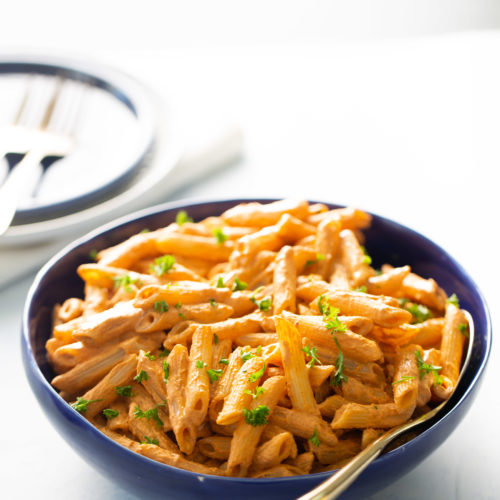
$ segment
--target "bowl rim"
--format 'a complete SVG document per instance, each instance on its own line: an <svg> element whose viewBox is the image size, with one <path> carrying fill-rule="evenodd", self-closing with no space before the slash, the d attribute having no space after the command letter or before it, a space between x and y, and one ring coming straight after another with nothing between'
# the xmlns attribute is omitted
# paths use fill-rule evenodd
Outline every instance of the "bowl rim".
<svg viewBox="0 0 500 500"><path fill-rule="evenodd" d="M165 468L169 471L191 478L195 477L226 481L249 484L255 483L262 484L290 483L310 478L315 481L331 476L335 470L288 477L258 478L219 476L193 472L156 461L126 448L103 433L69 405L57 392L46 379L36 361L30 339L29 315L34 297L43 279L61 258L93 239L111 230L115 230L144 218L162 213L182 210L191 207L203 205L232 204L256 202L267 203L279 200L283 198L256 197L242 198L195 197L157 204L120 217L100 226L69 243L52 257L37 273L27 295L23 310L21 334L31 371L46 390L55 398L61 410L68 411L97 438L103 438L118 451L161 470ZM382 467L385 462L419 443L436 425L446 421L466 400L484 372L491 353L492 337L492 323L489 308L485 298L478 286L461 264L447 251L424 235L406 225L373 212L361 209L394 229L407 231L445 256L458 271L469 280L478 296L485 313L485 354L481 359L477 370L460 397L442 416L431 419L423 431L408 441L376 458L369 468L376 464ZM307 200L311 203L321 203L334 208L341 208L346 206L330 202L311 200Z"/></svg>

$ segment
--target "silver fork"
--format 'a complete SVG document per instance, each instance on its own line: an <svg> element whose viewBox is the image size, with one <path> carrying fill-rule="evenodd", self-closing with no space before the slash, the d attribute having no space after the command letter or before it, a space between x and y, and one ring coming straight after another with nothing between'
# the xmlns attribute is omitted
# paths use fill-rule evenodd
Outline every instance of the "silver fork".
<svg viewBox="0 0 500 500"><path fill-rule="evenodd" d="M6 128L2 133L2 142L6 145L2 157L8 153L17 153L24 154L24 158L11 168L5 181L0 187L0 235L4 233L10 225L20 201L33 184L25 181L39 174L39 165L42 160L50 158L49 164L69 154L73 148L75 143L74 134L79 108L82 102L83 94L71 99L63 99L64 90L67 86L65 79L57 78L52 94L36 126L30 126L30 122L38 110L33 108L41 105L37 102L34 79L30 82L12 125ZM40 182L40 178L37 184L38 189Z"/></svg>

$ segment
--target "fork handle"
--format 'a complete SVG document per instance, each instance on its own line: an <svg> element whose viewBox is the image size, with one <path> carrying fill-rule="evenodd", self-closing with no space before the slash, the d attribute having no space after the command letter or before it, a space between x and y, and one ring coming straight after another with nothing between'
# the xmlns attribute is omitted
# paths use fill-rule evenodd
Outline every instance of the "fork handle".
<svg viewBox="0 0 500 500"><path fill-rule="evenodd" d="M4 183L0 187L0 235L4 234L9 227L14 217L19 203L26 191L26 180L37 171L38 166L44 155L38 151L29 151L19 163L13 167Z"/></svg>

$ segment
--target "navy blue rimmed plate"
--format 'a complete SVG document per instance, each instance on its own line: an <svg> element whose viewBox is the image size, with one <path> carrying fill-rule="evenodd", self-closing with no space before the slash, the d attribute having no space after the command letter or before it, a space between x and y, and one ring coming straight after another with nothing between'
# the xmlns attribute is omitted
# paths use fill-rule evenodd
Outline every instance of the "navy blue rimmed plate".
<svg viewBox="0 0 500 500"><path fill-rule="evenodd" d="M89 252L113 245L146 228L153 230L173 222L178 210L186 210L195 221L221 213L239 202L258 201L266 202L274 200L211 200L198 202L169 203L141 211L104 226L78 240L58 253L38 274L31 288L25 305L22 328L22 350L24 366L31 386L47 417L70 446L101 474L142 498L207 499L278 500L295 498L313 488L328 477L330 473L323 473L285 478L253 479L209 476L190 472L161 464L126 449L103 434L66 403L49 384L54 374L46 359L45 344L51 333L51 312L54 305L72 296L82 296L82 284L76 273L77 266L88 261ZM385 218L374 215L371 227L366 232L366 246L375 266L388 262L395 265L404 263L410 265L414 271L426 277L433 277L450 295L453 291L459 296L461 305L471 313L475 326L475 336L472 357L460 387L453 395L446 411L423 427L417 436L375 459L341 498L357 499L366 497L400 478L414 468L442 443L453 431L469 410L477 394L490 352L492 331L487 305L479 289L466 272L447 252L425 237L406 227ZM338 206L329 204L332 209Z"/></svg>

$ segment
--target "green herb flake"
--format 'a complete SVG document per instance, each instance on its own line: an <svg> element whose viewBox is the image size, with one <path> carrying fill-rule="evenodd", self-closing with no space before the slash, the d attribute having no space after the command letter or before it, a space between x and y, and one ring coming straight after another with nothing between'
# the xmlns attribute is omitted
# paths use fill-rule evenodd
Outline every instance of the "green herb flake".
<svg viewBox="0 0 500 500"><path fill-rule="evenodd" d="M217 281L216 288L224 288L227 286L224 283L223 279L220 275Z"/></svg>
<svg viewBox="0 0 500 500"><path fill-rule="evenodd" d="M260 379L264 374L266 369L266 363L264 360L264 364L262 368L256 372L253 373L249 375L248 380L253 383Z"/></svg>
<svg viewBox="0 0 500 500"><path fill-rule="evenodd" d="M392 383L392 385L396 385L402 383L406 381L409 381L415 379L415 377L413 376L403 376L402 378Z"/></svg>
<svg viewBox="0 0 500 500"><path fill-rule="evenodd" d="M154 310L158 312L163 313L168 312L169 308L169 305L163 300L159 301L155 301L154 304Z"/></svg>
<svg viewBox="0 0 500 500"><path fill-rule="evenodd" d="M454 293L449 297L448 298L446 302L455 305L458 309L459 307L459 300L456 294Z"/></svg>
<svg viewBox="0 0 500 500"><path fill-rule="evenodd" d="M305 264L304 269L306 269L312 265L325 259L325 255L320 253L316 254L316 259L307 260Z"/></svg>
<svg viewBox="0 0 500 500"><path fill-rule="evenodd" d="M326 324L327 329L331 330L331 333L336 332L344 332L347 330L347 326L338 319L339 309L331 306L328 301L324 295L320 295L318 302L318 308L320 312L323 316L323 320Z"/></svg>
<svg viewBox="0 0 500 500"><path fill-rule="evenodd" d="M425 305L412 303L405 306L407 310L411 313L415 320L415 323L420 323L429 319L432 315L429 309Z"/></svg>
<svg viewBox="0 0 500 500"><path fill-rule="evenodd" d="M156 359L155 356L150 353L150 351L146 352L144 354L149 360L154 361Z"/></svg>
<svg viewBox="0 0 500 500"><path fill-rule="evenodd" d="M139 284L138 279L136 278L132 278L129 274L125 274L125 275L113 277L114 287L115 290L123 286L124 290L129 294L132 290L131 285L135 283Z"/></svg>
<svg viewBox="0 0 500 500"><path fill-rule="evenodd" d="M416 349L415 354L417 361L419 371L420 379L422 379L425 374L432 372L434 377L434 385L441 385L443 382L443 377L439 375L439 371L443 368L442 367L429 364L424 362L421 355L420 351Z"/></svg>
<svg viewBox="0 0 500 500"><path fill-rule="evenodd" d="M161 276L171 270L175 264L175 256L167 254L157 258L154 260L154 264L151 265L151 269L153 270L156 275Z"/></svg>
<svg viewBox="0 0 500 500"><path fill-rule="evenodd" d="M365 293L367 293L367 287L364 285L357 287L353 290L356 292Z"/></svg>
<svg viewBox="0 0 500 500"><path fill-rule="evenodd" d="M205 364L203 360L197 360L195 364L196 368L201 369L205 367L206 365L207 367L206 362Z"/></svg>
<svg viewBox="0 0 500 500"><path fill-rule="evenodd" d="M259 396L265 392L265 388L261 386L260 386L256 388L255 392L250 391L252 390L246 389L243 392L246 394L251 395L253 399L255 399Z"/></svg>
<svg viewBox="0 0 500 500"><path fill-rule="evenodd" d="M259 405L258 407L252 410L249 410L245 408L242 410L246 423L253 426L264 425L268 423L267 417L269 416L270 412L270 408L265 405Z"/></svg>
<svg viewBox="0 0 500 500"><path fill-rule="evenodd" d="M163 360L162 365L164 375L163 379L166 384L168 382L169 374L169 363L165 360Z"/></svg>
<svg viewBox="0 0 500 500"><path fill-rule="evenodd" d="M140 443L143 444L152 444L158 446L159 444L158 440L155 438L151 438L147 436L144 436L144 440Z"/></svg>
<svg viewBox="0 0 500 500"><path fill-rule="evenodd" d="M207 369L206 371L209 377L210 383L217 382L222 375L223 373L223 370L221 369Z"/></svg>
<svg viewBox="0 0 500 500"><path fill-rule="evenodd" d="M146 371L142 370L132 379L135 381L139 383L140 383L143 381L149 380L148 379L149 377Z"/></svg>
<svg viewBox="0 0 500 500"><path fill-rule="evenodd" d="M224 233L221 228L214 228L212 232L218 244L223 244L228 238L229 237L225 234Z"/></svg>
<svg viewBox="0 0 500 500"><path fill-rule="evenodd" d="M256 350L256 354L257 356L261 356L262 352L262 346L260 345L258 346L257 346Z"/></svg>
<svg viewBox="0 0 500 500"><path fill-rule="evenodd" d="M121 386L123 387L117 386L115 387L116 393L120 396L129 397L133 397L132 388L131 384L126 386Z"/></svg>
<svg viewBox="0 0 500 500"><path fill-rule="evenodd" d="M109 409L104 409L102 412L105 417L109 420L111 420L115 418L119 415L119 411L115 409L111 409L107 408Z"/></svg>
<svg viewBox="0 0 500 500"><path fill-rule="evenodd" d="M348 378L343 372L344 366L344 356L342 352L338 341L334 335L334 340L337 346L339 353L335 365L337 369L332 379L331 380L331 384L336 387L341 385L343 382L347 382Z"/></svg>
<svg viewBox="0 0 500 500"><path fill-rule="evenodd" d="M93 262L97 261L98 255L98 251L94 249L92 249L91 251L90 249L89 256L90 260L95 261Z"/></svg>
<svg viewBox="0 0 500 500"><path fill-rule="evenodd" d="M458 328L461 334L468 338L469 337L469 333L468 326L466 323L462 323L458 325Z"/></svg>
<svg viewBox="0 0 500 500"><path fill-rule="evenodd" d="M219 342L219 338L217 334L215 333L214 332L213 337L214 344L218 344Z"/></svg>
<svg viewBox="0 0 500 500"><path fill-rule="evenodd" d="M311 358L307 365L311 369L316 363L320 365L322 364L318 357L317 356L317 347L312 347L306 346L302 348L302 351L306 353L306 355L310 357Z"/></svg>
<svg viewBox="0 0 500 500"><path fill-rule="evenodd" d="M242 281L241 281L236 277L234 281L233 288L232 290L235 291L245 290L247 288L248 284Z"/></svg>
<svg viewBox="0 0 500 500"><path fill-rule="evenodd" d="M270 297L266 297L261 300L257 300L253 295L249 299L256 304L261 311L269 311L272 306L272 300Z"/></svg>
<svg viewBox="0 0 500 500"><path fill-rule="evenodd" d="M103 399L90 400L85 400L85 399L81 397L77 397L75 402L71 404L71 407L80 413L84 414L87 410L89 404L101 401L103 401Z"/></svg>
<svg viewBox="0 0 500 500"><path fill-rule="evenodd" d="M192 218L188 216L187 212L183 210L180 211L176 213L176 223L180 226L187 222L193 222L193 220Z"/></svg>
<svg viewBox="0 0 500 500"><path fill-rule="evenodd" d="M313 433L313 435L308 439L315 447L319 447L321 443L318 436L317 430L316 426Z"/></svg>
<svg viewBox="0 0 500 500"><path fill-rule="evenodd" d="M219 365L220 364L228 365L229 364L229 360L225 358L221 358L219 361Z"/></svg>
<svg viewBox="0 0 500 500"><path fill-rule="evenodd" d="M241 352L240 357L241 355L241 359L245 362L255 357L255 356L252 352L248 351L243 351L245 352Z"/></svg>
<svg viewBox="0 0 500 500"><path fill-rule="evenodd" d="M215 308L218 305L215 299L211 298L210 300L209 298L209 302L211 306Z"/></svg>
<svg viewBox="0 0 500 500"><path fill-rule="evenodd" d="M371 265L372 263L372 259L368 253L367 252L365 247L363 246L361 246L361 250L362 249L364 254L363 261L364 264Z"/></svg>
<svg viewBox="0 0 500 500"><path fill-rule="evenodd" d="M147 228L142 229L139 233L140 234L145 234L150 232L151 231Z"/></svg>
<svg viewBox="0 0 500 500"><path fill-rule="evenodd" d="M183 306L182 305L180 301L176 303L174 307L177 309L179 309Z"/></svg>
<svg viewBox="0 0 500 500"><path fill-rule="evenodd" d="M155 407L144 412L141 410L139 405L137 405L134 411L134 415L136 419L139 418L145 418L148 420L152 420L156 422L159 428L163 428L163 422L160 418L158 414L158 406L162 406L163 405L158 405Z"/></svg>
<svg viewBox="0 0 500 500"><path fill-rule="evenodd" d="M167 357L170 353L171 351L169 349L165 349L159 353L158 357L161 358Z"/></svg>

